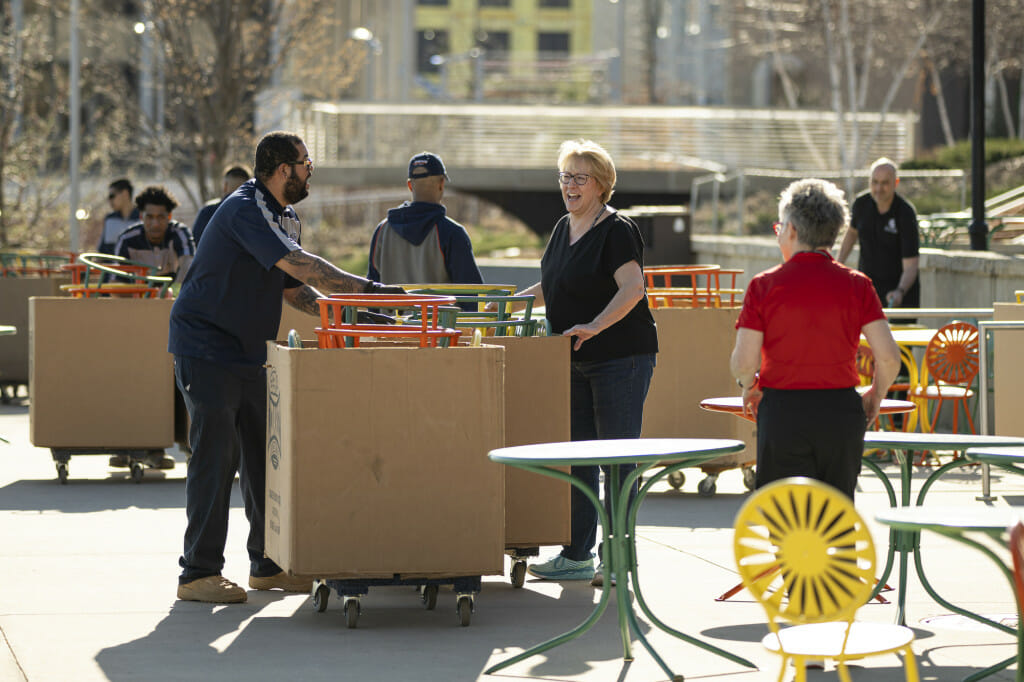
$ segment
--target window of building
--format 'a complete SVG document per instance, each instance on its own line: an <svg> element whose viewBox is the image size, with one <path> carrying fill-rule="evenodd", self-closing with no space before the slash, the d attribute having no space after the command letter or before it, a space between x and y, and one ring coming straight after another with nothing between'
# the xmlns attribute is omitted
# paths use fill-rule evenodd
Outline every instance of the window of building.
<svg viewBox="0 0 1024 682"><path fill-rule="evenodd" d="M542 8L570 8L570 0L540 0L539 5Z"/></svg>
<svg viewBox="0 0 1024 682"><path fill-rule="evenodd" d="M511 3L510 0L478 0L478 7L509 7Z"/></svg>
<svg viewBox="0 0 1024 682"><path fill-rule="evenodd" d="M443 6L448 6L448 0L417 0L418 5Z"/></svg>
<svg viewBox="0 0 1024 682"><path fill-rule="evenodd" d="M480 31L477 35L477 46L486 50L489 55L503 59L505 58L509 49L510 39L510 34L506 31Z"/></svg>
<svg viewBox="0 0 1024 682"><path fill-rule="evenodd" d="M541 57L549 57L568 56L570 51L570 34L563 32L542 32L538 34L538 51Z"/></svg>
<svg viewBox="0 0 1024 682"><path fill-rule="evenodd" d="M443 56L449 52L449 38L447 30L425 29L417 32L417 73L438 73L440 69L440 62L432 58Z"/></svg>

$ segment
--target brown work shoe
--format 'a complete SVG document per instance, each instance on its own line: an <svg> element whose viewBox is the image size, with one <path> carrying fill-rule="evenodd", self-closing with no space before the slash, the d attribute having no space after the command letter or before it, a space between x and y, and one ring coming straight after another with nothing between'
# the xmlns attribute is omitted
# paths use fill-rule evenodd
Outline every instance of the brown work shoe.
<svg viewBox="0 0 1024 682"><path fill-rule="evenodd" d="M245 590L222 576L216 575L197 579L188 583L180 584L177 589L177 599L212 603L242 603L247 601L247 594Z"/></svg>
<svg viewBox="0 0 1024 682"><path fill-rule="evenodd" d="M275 575L263 577L255 576L249 576L249 587L258 590L263 590L280 589L287 592L308 593L312 591L312 579L298 576L292 576L282 571Z"/></svg>

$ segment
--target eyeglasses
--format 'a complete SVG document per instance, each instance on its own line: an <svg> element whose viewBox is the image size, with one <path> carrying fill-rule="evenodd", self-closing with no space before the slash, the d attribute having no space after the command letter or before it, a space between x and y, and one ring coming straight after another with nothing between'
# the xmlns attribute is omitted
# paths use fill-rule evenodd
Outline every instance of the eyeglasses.
<svg viewBox="0 0 1024 682"><path fill-rule="evenodd" d="M108 196L108 200L112 200L117 196L116 193L109 193Z"/></svg>
<svg viewBox="0 0 1024 682"><path fill-rule="evenodd" d="M571 182L577 186L582 186L586 184L591 177L589 174L581 173L576 173L576 174L565 172L559 172L558 177L561 184L567 185Z"/></svg>
<svg viewBox="0 0 1024 682"><path fill-rule="evenodd" d="M773 231L777 236L780 232L785 225L785 222L777 221L772 224Z"/></svg>
<svg viewBox="0 0 1024 682"><path fill-rule="evenodd" d="M304 165L310 175L312 174L314 169L314 165L312 159L308 157L297 162L287 162L289 166Z"/></svg>

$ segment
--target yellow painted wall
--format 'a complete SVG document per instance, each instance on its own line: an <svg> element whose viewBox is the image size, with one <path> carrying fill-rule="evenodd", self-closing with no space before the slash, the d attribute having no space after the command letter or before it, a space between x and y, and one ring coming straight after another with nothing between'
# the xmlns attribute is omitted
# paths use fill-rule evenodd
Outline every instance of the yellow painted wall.
<svg viewBox="0 0 1024 682"><path fill-rule="evenodd" d="M544 32L565 32L569 34L569 57L588 55L592 53L592 3L587 0L571 0L568 8L541 8L538 0L511 0L509 7L480 7L478 0L449 0L448 6L435 6L417 5L415 10L414 31L431 29L448 31L450 55L457 58L469 52L475 45L474 36L478 30L509 33L510 60L525 66L537 60L538 34ZM454 61L449 67L448 86L453 96L465 95L461 88L471 81L470 66L467 62ZM513 67L513 73L525 75L522 70Z"/></svg>

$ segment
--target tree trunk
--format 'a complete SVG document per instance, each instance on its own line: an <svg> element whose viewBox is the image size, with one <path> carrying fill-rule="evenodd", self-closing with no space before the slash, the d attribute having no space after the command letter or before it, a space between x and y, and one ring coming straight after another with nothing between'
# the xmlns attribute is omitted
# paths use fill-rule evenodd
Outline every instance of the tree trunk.
<svg viewBox="0 0 1024 682"><path fill-rule="evenodd" d="M944 94L939 74L933 62L929 59L926 64L932 82L942 129L946 146L951 147L955 144L955 139L952 131L947 108L945 103Z"/></svg>

